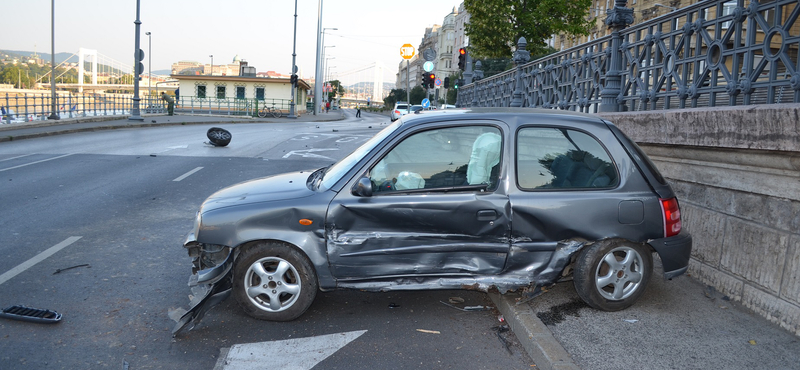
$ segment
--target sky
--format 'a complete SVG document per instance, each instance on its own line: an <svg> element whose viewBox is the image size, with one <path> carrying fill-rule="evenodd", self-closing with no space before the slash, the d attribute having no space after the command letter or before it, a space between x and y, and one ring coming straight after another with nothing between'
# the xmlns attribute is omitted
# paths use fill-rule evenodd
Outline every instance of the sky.
<svg viewBox="0 0 800 370"><path fill-rule="evenodd" d="M148 54L148 32L152 32L152 71L169 70L172 63L185 60L209 64L213 54L214 64L231 63L236 54L260 72L273 71L290 75L292 63L292 41L295 2L290 0L245 0L233 1L215 0L140 0L141 39L140 47ZM402 1L336 0L322 0L322 28L338 28L325 31L325 47L331 74L339 74L343 83L348 85L356 80L372 80L367 72L350 73L377 62L384 65L384 82L394 83L401 57L399 48L407 42L418 48L426 27L442 23L445 16L460 4L461 0L406 0ZM100 54L128 65L134 65L136 0L56 0L55 5L55 52L75 53L80 48L95 49ZM0 28L0 49L49 53L51 49L51 0L3 0ZM313 78L315 72L319 0L297 0L297 64L303 78ZM147 71L148 55L143 62Z"/></svg>

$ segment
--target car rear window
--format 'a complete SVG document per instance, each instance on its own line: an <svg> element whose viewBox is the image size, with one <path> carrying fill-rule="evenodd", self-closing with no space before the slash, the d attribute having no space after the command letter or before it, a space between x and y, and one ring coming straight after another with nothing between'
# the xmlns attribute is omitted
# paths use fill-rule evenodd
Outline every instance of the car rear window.
<svg viewBox="0 0 800 370"><path fill-rule="evenodd" d="M593 137L581 131L561 128L531 127L521 129L517 134L516 168L518 186L523 189L577 189L608 188L617 186L619 182L618 172L612 160L602 145Z"/></svg>
<svg viewBox="0 0 800 370"><path fill-rule="evenodd" d="M407 110L408 108L408 106L406 105L398 105L397 104L396 109L401 110Z"/></svg>

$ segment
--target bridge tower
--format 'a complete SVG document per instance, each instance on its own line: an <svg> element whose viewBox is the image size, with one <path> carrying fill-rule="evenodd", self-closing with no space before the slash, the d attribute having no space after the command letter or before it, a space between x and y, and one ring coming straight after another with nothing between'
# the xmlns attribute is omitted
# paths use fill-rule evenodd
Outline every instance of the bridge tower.
<svg viewBox="0 0 800 370"><path fill-rule="evenodd" d="M84 76L85 71L84 66L86 56L91 57L92 63L91 69L92 73L91 84L96 86L97 82L97 69L98 55L97 50L87 49L83 48L79 48L78 57L79 55L79 69L78 78L79 92L83 92Z"/></svg>
<svg viewBox="0 0 800 370"><path fill-rule="evenodd" d="M376 61L375 65L373 69L374 70L373 85L372 102L377 102L383 100L383 96L384 72L384 67L382 63Z"/></svg>

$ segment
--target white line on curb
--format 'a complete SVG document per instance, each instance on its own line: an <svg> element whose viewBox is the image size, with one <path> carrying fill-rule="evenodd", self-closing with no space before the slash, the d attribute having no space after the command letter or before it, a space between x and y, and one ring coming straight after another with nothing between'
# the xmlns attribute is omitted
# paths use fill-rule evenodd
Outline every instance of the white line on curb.
<svg viewBox="0 0 800 370"><path fill-rule="evenodd" d="M203 169L203 167L198 167L194 169L177 178L172 181L177 182L178 182Z"/></svg>
<svg viewBox="0 0 800 370"><path fill-rule="evenodd" d="M51 247L5 273L0 276L0 285L33 266L49 257L80 239L83 238L80 236L71 236L65 240Z"/></svg>

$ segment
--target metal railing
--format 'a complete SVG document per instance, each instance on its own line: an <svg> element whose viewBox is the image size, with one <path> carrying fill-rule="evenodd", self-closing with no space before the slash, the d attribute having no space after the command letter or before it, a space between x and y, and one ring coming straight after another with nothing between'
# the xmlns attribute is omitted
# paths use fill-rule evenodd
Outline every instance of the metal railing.
<svg viewBox="0 0 800 370"><path fill-rule="evenodd" d="M70 94L70 95L56 95L56 115L62 118L123 115L129 114L132 106L132 96L121 94ZM0 92L0 114L2 114L2 123L15 123L42 120L47 120L52 113L52 97L50 93L28 93Z"/></svg>
<svg viewBox="0 0 800 370"><path fill-rule="evenodd" d="M457 105L492 107L536 107L589 112L612 112L800 102L800 63L797 58L800 45L800 8L795 0L779 0L761 3L754 1L704 1L633 26L633 13L624 0L617 0L614 8L609 10L606 22L612 29L611 35L532 61L526 58L525 40L521 38L514 56L516 68L460 87Z"/></svg>
<svg viewBox="0 0 800 370"><path fill-rule="evenodd" d="M266 105L269 107L274 107L279 110L284 114L288 114L290 107L290 99L275 99L271 98L261 99L212 98L180 97L176 107L176 111L193 114L232 115L258 117L258 111Z"/></svg>

